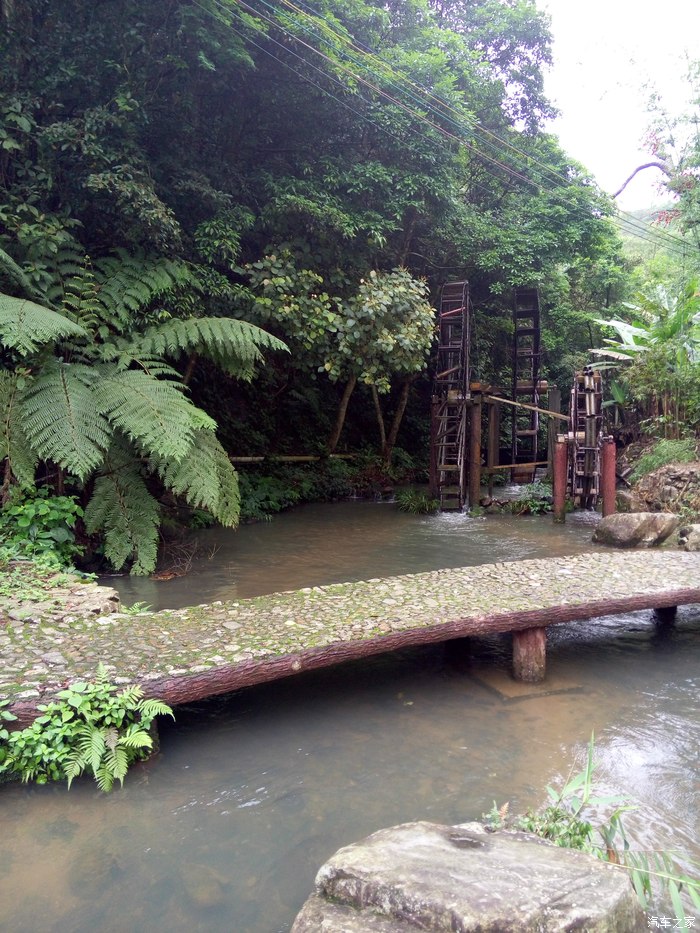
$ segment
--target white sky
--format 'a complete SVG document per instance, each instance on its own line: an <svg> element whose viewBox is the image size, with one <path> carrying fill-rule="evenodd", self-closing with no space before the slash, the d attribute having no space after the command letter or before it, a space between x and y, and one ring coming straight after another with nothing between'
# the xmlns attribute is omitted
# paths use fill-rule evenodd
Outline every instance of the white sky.
<svg viewBox="0 0 700 933"><path fill-rule="evenodd" d="M552 22L554 66L546 78L546 92L562 114L549 128L558 135L565 151L592 172L603 189L613 194L638 165L651 159L641 142L651 119L646 108L652 89L660 93L670 113L682 113L690 90L684 78L686 57L700 60L700 0L536 0L537 6L549 12ZM646 207L661 200L656 185L662 174L657 169L647 169L634 179L616 202L626 210Z"/></svg>

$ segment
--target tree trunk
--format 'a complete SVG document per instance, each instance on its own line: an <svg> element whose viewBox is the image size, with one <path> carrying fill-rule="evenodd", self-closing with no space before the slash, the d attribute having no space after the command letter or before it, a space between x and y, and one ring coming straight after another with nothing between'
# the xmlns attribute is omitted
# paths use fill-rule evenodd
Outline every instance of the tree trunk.
<svg viewBox="0 0 700 933"><path fill-rule="evenodd" d="M338 411L334 428L328 442L328 448L330 453L334 452L338 444L344 423L349 401L357 382L357 377L352 375L346 384L345 388Z"/></svg>
<svg viewBox="0 0 700 933"><path fill-rule="evenodd" d="M183 385L188 386L190 384L199 356L195 351L190 356L183 379Z"/></svg>
<svg viewBox="0 0 700 933"><path fill-rule="evenodd" d="M387 445L387 441L385 423L378 392L376 386L372 384L371 388L371 392L379 430L382 455L384 458Z"/></svg>
<svg viewBox="0 0 700 933"><path fill-rule="evenodd" d="M383 454L385 465L389 466L393 450L396 444L398 434L407 405L410 390L411 386L417 377L415 375L406 379L402 385L399 402L394 415L387 439L384 445Z"/></svg>

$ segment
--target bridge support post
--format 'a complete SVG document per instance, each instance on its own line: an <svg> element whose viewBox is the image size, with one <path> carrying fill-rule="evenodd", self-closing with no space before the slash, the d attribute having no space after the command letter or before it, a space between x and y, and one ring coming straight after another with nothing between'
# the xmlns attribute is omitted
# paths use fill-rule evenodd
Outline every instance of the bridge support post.
<svg viewBox="0 0 700 933"><path fill-rule="evenodd" d="M471 406L470 421L470 427L468 496L469 500L468 504L470 509L478 507L480 498L481 472L481 436L482 402L480 395L474 395Z"/></svg>
<svg viewBox="0 0 700 933"><path fill-rule="evenodd" d="M613 437L605 437L602 442L601 459L601 477L602 511L603 518L616 512L616 445Z"/></svg>
<svg viewBox="0 0 700 933"><path fill-rule="evenodd" d="M556 523L565 523L568 454L566 437L559 435L554 446L553 469L553 518Z"/></svg>
<svg viewBox="0 0 700 933"><path fill-rule="evenodd" d="M675 622L677 611L677 606L671 606L669 607L662 607L654 609L654 621L659 626L670 626Z"/></svg>
<svg viewBox="0 0 700 933"><path fill-rule="evenodd" d="M538 683L544 680L546 668L546 628L542 627L513 632L513 675L516 680L528 683Z"/></svg>

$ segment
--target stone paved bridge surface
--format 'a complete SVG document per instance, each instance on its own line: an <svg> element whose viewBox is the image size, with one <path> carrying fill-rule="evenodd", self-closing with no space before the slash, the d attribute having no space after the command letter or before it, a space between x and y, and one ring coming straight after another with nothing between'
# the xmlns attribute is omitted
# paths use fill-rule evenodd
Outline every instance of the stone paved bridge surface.
<svg viewBox="0 0 700 933"><path fill-rule="evenodd" d="M30 718L37 705L72 680L90 678L102 660L117 683L139 682L148 694L176 704L284 677L297 672L409 646L495 632L513 632L516 677L537 680L544 672L544 633L548 625L644 608L661 608L700 602L700 554L673 551L595 552L571 557L508 562L311 588L242 600L136 615L120 613L58 621L35 616L26 620L8 619L0 627L0 698L9 698L21 721Z"/></svg>

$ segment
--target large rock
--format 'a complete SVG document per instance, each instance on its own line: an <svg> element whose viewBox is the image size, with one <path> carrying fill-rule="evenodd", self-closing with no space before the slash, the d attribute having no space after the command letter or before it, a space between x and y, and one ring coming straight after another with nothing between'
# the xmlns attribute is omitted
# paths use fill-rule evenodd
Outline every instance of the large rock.
<svg viewBox="0 0 700 933"><path fill-rule="evenodd" d="M449 826L421 822L406 824L379 831L362 842L339 850L318 872L315 891L296 918L291 933L409 933L413 931L452 931L456 933L509 933L551 933L583 929L589 933L634 933L648 928L625 871L581 852L559 848L526 833L487 833L479 823Z"/></svg>
<svg viewBox="0 0 700 933"><path fill-rule="evenodd" d="M597 526L593 536L593 542L616 547L650 547L663 543L679 526L679 517L669 513L635 512L636 513L616 513L603 518Z"/></svg>
<svg viewBox="0 0 700 933"><path fill-rule="evenodd" d="M687 551L700 551L700 524L694 524L680 528L678 541L680 546Z"/></svg>

